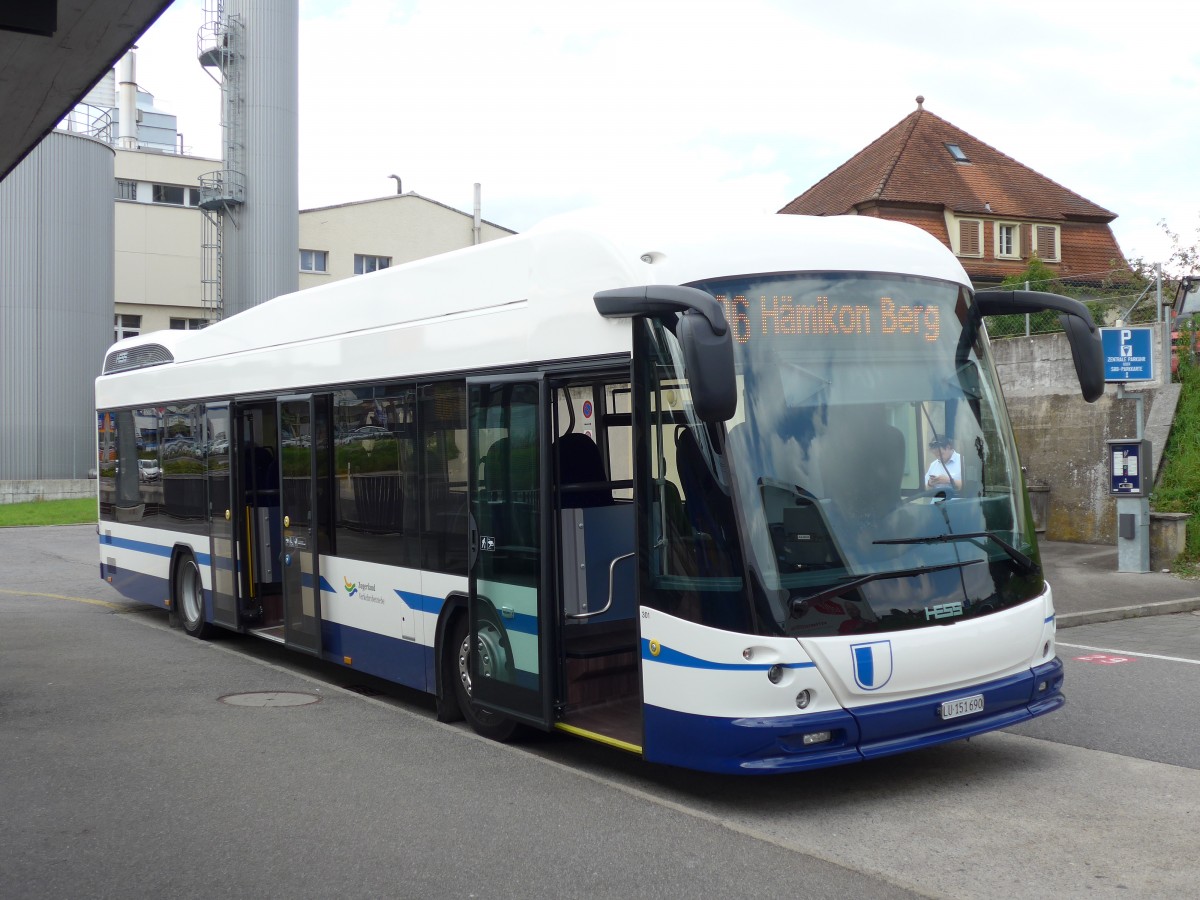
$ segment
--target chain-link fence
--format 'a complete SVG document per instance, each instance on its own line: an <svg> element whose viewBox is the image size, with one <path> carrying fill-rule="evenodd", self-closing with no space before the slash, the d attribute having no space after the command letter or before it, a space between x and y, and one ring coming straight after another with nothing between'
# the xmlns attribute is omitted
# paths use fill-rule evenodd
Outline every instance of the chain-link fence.
<svg viewBox="0 0 1200 900"><path fill-rule="evenodd" d="M992 340L1057 332L1062 332L1058 311L1048 310L1035 313L985 317L989 336ZM1102 327L1113 325L1119 318L1127 324L1152 324L1158 319L1153 298L1140 300L1130 311L1130 304L1134 302L1133 298L1119 297L1112 299L1105 299L1084 301L1097 325Z"/></svg>

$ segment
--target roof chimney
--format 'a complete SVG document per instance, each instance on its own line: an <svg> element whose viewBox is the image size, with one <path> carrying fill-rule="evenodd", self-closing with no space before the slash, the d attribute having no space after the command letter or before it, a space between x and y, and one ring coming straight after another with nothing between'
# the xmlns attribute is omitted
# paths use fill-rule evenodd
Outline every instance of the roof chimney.
<svg viewBox="0 0 1200 900"><path fill-rule="evenodd" d="M118 131L119 135L118 146L124 149L137 149L137 130L136 71L135 54L132 49L117 63L117 79L119 83L118 106Z"/></svg>

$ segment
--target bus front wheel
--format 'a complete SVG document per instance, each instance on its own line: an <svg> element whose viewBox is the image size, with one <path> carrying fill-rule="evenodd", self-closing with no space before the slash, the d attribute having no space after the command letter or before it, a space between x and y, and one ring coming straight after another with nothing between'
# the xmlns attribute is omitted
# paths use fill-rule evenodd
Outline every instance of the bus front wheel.
<svg viewBox="0 0 1200 900"><path fill-rule="evenodd" d="M181 554L175 567L172 588L172 604L177 613L185 631L191 636L203 639L212 636L212 625L205 621L204 596L201 574L200 570L192 554L186 551Z"/></svg>
<svg viewBox="0 0 1200 900"><path fill-rule="evenodd" d="M518 729L518 723L506 716L472 704L472 685L470 667L470 636L467 615L459 615L454 623L449 646L454 656L451 672L457 701L463 715L474 731L484 737L503 742L512 739Z"/></svg>

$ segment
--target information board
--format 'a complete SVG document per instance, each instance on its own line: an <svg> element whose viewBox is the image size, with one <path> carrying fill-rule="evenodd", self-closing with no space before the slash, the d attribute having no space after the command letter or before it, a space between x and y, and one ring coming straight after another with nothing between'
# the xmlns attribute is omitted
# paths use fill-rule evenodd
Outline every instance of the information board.
<svg viewBox="0 0 1200 900"><path fill-rule="evenodd" d="M1148 381L1153 379L1153 329L1149 327L1125 327L1121 328L1100 328L1101 333L1106 382Z"/></svg>

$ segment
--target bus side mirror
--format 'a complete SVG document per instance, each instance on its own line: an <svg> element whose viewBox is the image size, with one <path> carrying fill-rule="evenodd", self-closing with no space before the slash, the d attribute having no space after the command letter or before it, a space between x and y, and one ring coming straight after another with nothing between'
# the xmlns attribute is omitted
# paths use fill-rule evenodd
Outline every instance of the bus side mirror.
<svg viewBox="0 0 1200 900"><path fill-rule="evenodd" d="M606 317L659 316L679 313L676 335L682 347L692 403L698 418L705 422L726 421L734 415L737 403L732 334L721 305L711 294L696 288L672 285L647 285L596 292L594 302L599 313Z"/></svg>
<svg viewBox="0 0 1200 900"><path fill-rule="evenodd" d="M975 301L982 315L986 316L1035 313L1050 309L1060 311L1060 320L1070 346L1082 396L1089 404L1104 394L1104 361L1101 337L1086 306L1075 299L1055 294L1022 290L1018 291L982 291L975 294Z"/></svg>
<svg viewBox="0 0 1200 900"><path fill-rule="evenodd" d="M677 328L677 336L682 347L693 407L699 419L707 423L724 422L731 418L736 410L737 400L732 334L728 328L721 334L716 334L705 316L694 312L688 312L680 316Z"/></svg>
<svg viewBox="0 0 1200 900"><path fill-rule="evenodd" d="M1075 316L1062 313L1059 318L1072 350L1073 359L1083 398L1089 403L1093 402L1103 395L1105 387L1104 360L1101 334L1092 324L1089 331L1090 315L1087 323Z"/></svg>

